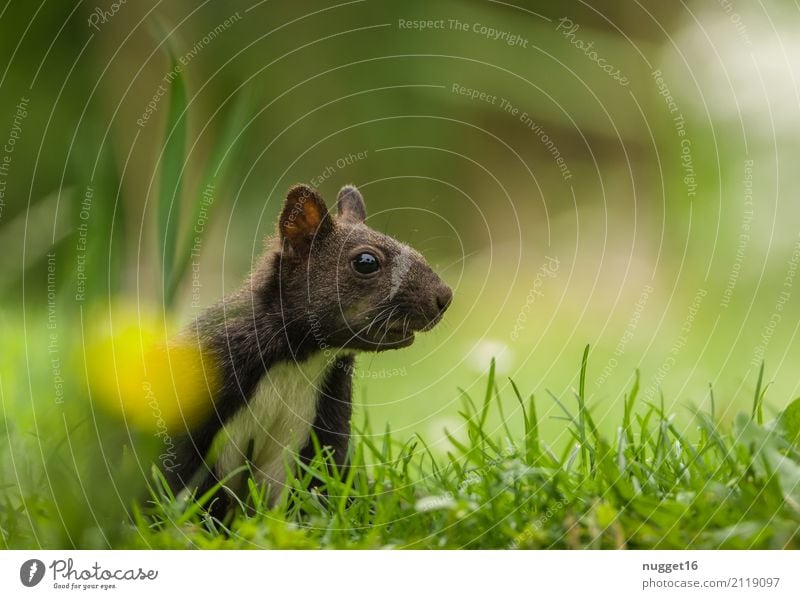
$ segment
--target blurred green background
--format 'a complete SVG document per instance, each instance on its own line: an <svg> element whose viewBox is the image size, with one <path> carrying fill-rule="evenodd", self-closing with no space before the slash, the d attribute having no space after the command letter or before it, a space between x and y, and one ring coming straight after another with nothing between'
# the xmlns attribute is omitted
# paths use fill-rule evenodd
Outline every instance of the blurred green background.
<svg viewBox="0 0 800 599"><path fill-rule="evenodd" d="M711 383L722 419L750 405L761 359L766 362L767 410L773 414L798 394L800 292L794 287L800 252L798 185L800 17L790 2L569 2L199 2L6 2L0 9L0 165L1 333L0 393L6 429L41 437L87 394L82 355L88 331L120 305L160 317L171 330L240 285L272 232L284 192L294 182L312 182L331 203L340 185L355 182L366 196L372 226L417 246L455 289L455 302L443 325L407 350L360 358L356 410L381 431L387 424L402 437L420 433L441 451L449 448L443 430L456 428L460 389L479 395L494 356L503 388L511 376L524 393L537 393L550 442L567 442L557 407L544 391L562 395L574 388L583 346L591 344L588 391L601 422L614 423L638 367L645 399L667 405L707 405ZM164 283L164 255L178 273ZM191 254L195 227L202 241ZM509 393L507 413L519 409Z"/></svg>

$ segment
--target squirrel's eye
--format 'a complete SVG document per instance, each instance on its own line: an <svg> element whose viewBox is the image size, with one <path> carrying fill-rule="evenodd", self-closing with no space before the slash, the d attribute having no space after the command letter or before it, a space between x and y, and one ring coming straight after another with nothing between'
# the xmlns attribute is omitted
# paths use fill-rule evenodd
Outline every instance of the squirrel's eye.
<svg viewBox="0 0 800 599"><path fill-rule="evenodd" d="M363 252L353 259L352 264L353 267L356 272L363 275L368 275L373 274L379 270L380 266L378 259L373 253Z"/></svg>

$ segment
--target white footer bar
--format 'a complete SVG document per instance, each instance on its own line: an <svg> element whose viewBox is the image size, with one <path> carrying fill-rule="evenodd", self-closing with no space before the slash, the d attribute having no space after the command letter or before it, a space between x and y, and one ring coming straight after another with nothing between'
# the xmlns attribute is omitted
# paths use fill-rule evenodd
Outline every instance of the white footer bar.
<svg viewBox="0 0 800 599"><path fill-rule="evenodd" d="M393 597L529 597L563 596L568 597L739 597L800 598L800 553L788 551L651 551L563 552L559 551L365 552L300 552L266 551L240 552L198 551L157 552L140 551L0 551L0 597L90 597L137 598L175 593L184 598L248 599L258 597L388 598Z"/></svg>

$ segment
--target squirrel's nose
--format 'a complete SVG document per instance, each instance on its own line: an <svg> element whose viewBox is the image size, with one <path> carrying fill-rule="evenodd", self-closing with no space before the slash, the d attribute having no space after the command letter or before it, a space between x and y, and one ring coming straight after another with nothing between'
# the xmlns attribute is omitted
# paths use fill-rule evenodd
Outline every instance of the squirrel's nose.
<svg viewBox="0 0 800 599"><path fill-rule="evenodd" d="M449 307L452 302L453 294L450 288L443 284L437 293L436 298L437 305L440 314L445 312Z"/></svg>

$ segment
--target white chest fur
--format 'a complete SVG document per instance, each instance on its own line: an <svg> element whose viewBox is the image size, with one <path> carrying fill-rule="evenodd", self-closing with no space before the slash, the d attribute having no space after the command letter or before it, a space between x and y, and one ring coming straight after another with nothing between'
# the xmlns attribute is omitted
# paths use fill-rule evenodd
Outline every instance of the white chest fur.
<svg viewBox="0 0 800 599"><path fill-rule="evenodd" d="M285 463L291 464L297 452L303 448L310 437L310 433L317 410L317 404L326 375L333 366L330 358L319 354L302 363L282 363L271 368L262 380L250 401L231 418L224 428L228 438L219 455L216 467L218 476L224 476L246 463L250 444L252 443L251 465L257 482L271 485L270 500L274 501L280 495L285 479Z"/></svg>

